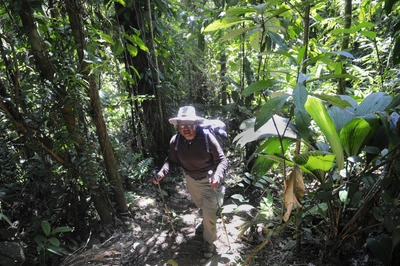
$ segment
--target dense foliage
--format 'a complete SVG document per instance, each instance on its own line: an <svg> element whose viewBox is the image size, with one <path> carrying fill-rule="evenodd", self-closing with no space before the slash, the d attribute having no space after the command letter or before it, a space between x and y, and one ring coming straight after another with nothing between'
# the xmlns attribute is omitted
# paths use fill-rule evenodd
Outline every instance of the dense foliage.
<svg viewBox="0 0 400 266"><path fill-rule="evenodd" d="M373 253L386 265L398 263L400 219L398 214L399 184L399 99L398 89L400 53L400 6L397 0L385 1L255 1L188 1L112 0L98 1L2 0L0 23L0 241L16 254L0 254L3 262L24 261L29 265L49 263L78 248L88 237L81 232L96 232L116 223L130 212L128 200L135 192L135 184L147 182L149 170L160 164L165 156L173 129L167 121L183 103L195 105L200 115L222 119L227 123L230 136L236 137L227 154L243 155L247 168L237 173L239 177L229 181L235 185L246 183L268 193L260 199L259 215L246 226L262 223L278 232L289 223L296 223L298 232L307 232L316 218L327 221L327 229L318 228L321 239L330 238L336 243L332 249L337 250L354 235L360 245L366 242ZM270 193L270 174L281 177L280 183L296 180L305 185L305 192L298 188L285 192L284 205L287 210L297 207L297 213L279 213L281 197ZM297 166L303 174L289 175Z"/></svg>

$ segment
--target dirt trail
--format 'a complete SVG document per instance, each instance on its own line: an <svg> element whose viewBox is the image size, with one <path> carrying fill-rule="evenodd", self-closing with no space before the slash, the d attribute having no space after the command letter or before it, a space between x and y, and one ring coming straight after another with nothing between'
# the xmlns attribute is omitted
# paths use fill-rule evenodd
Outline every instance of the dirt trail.
<svg viewBox="0 0 400 266"><path fill-rule="evenodd" d="M191 199L182 180L172 178L163 181L161 187L165 193L164 197L172 218L176 235L172 230L157 187L148 182L138 187L135 197L130 200L132 215L119 223L118 231L104 233L98 244L91 247L84 248L69 256L60 266L102 265L147 266L204 266L228 266L241 265L249 255L265 238L258 227L253 232L247 232L243 237L239 238L240 226L254 215L246 211L224 214L225 224L230 243L230 247L220 218L217 223L217 238L216 243L218 254L209 260L205 259L202 252L203 241L202 236L195 234L195 227L201 220L201 215ZM266 246L260 250L248 265L255 266L271 265L275 266L286 265L328 266L347 265L380 265L365 248L357 249L349 248L347 254L335 255L327 253L326 247L313 235L304 237L301 254L295 255L295 239L294 228L288 228L278 236L273 236ZM228 194L225 198L225 206L233 201ZM253 197L258 198L254 193L250 193Z"/></svg>
<svg viewBox="0 0 400 266"><path fill-rule="evenodd" d="M220 217L217 222L217 239L215 243L218 254L209 260L204 258L202 250L203 242L202 236L195 234L195 226L202 220L199 211L191 200L183 181L177 182L169 179L162 181L161 186L164 193L164 197L171 216L176 234L172 230L158 188L150 183L142 184L132 202L133 210L132 216L124 220L119 232L114 232L111 237L101 240L102 244L95 245L89 249L83 249L68 257L62 264L71 266L78 265L167 265L189 266L212 265L237 265L242 251L246 249L246 244L238 240L239 226L244 222L243 217L239 214L224 214L225 227L229 238L230 246Z"/></svg>

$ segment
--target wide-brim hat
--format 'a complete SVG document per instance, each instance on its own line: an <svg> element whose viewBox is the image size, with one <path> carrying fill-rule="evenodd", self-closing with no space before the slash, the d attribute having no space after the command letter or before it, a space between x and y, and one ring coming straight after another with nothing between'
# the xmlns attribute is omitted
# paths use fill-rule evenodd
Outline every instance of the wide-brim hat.
<svg viewBox="0 0 400 266"><path fill-rule="evenodd" d="M171 118L169 120L170 123L174 125L178 125L178 122L181 121L191 121L201 123L204 121L204 118L196 115L196 112L194 107L192 106L183 106L185 107L180 107L178 113L177 117Z"/></svg>

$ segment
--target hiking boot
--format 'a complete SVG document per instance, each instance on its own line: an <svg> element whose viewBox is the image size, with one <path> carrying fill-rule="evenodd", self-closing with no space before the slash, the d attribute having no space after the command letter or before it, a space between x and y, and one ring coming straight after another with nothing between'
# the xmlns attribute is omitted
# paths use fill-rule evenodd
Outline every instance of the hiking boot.
<svg viewBox="0 0 400 266"><path fill-rule="evenodd" d="M203 249L204 253L205 254L203 254L205 258L209 258L208 259L214 256L214 254L217 254L216 250L216 246L212 243L211 244L207 242L206 241Z"/></svg>
<svg viewBox="0 0 400 266"><path fill-rule="evenodd" d="M195 233L196 235L201 234L205 231L204 230L203 222L199 223L195 228Z"/></svg>

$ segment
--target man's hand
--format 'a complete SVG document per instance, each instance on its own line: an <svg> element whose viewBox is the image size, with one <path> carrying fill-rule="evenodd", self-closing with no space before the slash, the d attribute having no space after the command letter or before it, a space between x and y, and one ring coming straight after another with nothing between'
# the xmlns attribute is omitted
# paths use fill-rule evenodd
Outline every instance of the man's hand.
<svg viewBox="0 0 400 266"><path fill-rule="evenodd" d="M152 183L156 185L160 183L159 182L164 178L164 175L161 171L159 172L155 175L153 175L152 182Z"/></svg>
<svg viewBox="0 0 400 266"><path fill-rule="evenodd" d="M219 186L220 182L220 178L215 176L215 175L210 178L210 183L211 187L215 189L216 188Z"/></svg>

